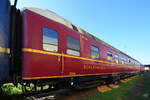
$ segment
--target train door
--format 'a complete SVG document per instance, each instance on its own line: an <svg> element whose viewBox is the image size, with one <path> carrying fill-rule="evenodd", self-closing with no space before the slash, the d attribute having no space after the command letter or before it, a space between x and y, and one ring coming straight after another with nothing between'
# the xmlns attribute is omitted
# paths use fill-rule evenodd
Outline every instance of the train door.
<svg viewBox="0 0 150 100"><path fill-rule="evenodd" d="M63 45L62 43L62 48L64 55L62 57L62 63L61 65L62 69L61 73L62 71L62 75L75 75L83 73L81 72L82 70L82 60L80 58L81 54L80 49L81 51L80 44L80 35L70 29L69 29L65 27L61 27L62 33L63 31L63 36L61 37L63 37L62 41Z"/></svg>

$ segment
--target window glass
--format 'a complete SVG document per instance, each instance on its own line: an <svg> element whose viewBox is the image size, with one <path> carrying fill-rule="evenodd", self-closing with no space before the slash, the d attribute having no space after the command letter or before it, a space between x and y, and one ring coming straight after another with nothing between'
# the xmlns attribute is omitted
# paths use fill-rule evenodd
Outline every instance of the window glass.
<svg viewBox="0 0 150 100"><path fill-rule="evenodd" d="M133 61L131 61L131 67L133 65Z"/></svg>
<svg viewBox="0 0 150 100"><path fill-rule="evenodd" d="M69 54L75 56L80 56L80 52L74 50L68 49L67 50L67 54Z"/></svg>
<svg viewBox="0 0 150 100"><path fill-rule="evenodd" d="M67 36L67 54L75 56L80 56L80 40L70 36Z"/></svg>
<svg viewBox="0 0 150 100"><path fill-rule="evenodd" d="M124 64L127 64L127 60L128 59L124 58Z"/></svg>
<svg viewBox="0 0 150 100"><path fill-rule="evenodd" d="M107 52L107 61L113 62L112 61L112 53L111 52Z"/></svg>
<svg viewBox="0 0 150 100"><path fill-rule="evenodd" d="M121 58L121 63L124 64L125 64L124 58Z"/></svg>
<svg viewBox="0 0 150 100"><path fill-rule="evenodd" d="M115 55L115 63L117 63L118 65L119 61L119 56L117 55Z"/></svg>
<svg viewBox="0 0 150 100"><path fill-rule="evenodd" d="M91 46L91 58L94 59L99 59L99 48L94 46Z"/></svg>
<svg viewBox="0 0 150 100"><path fill-rule="evenodd" d="M135 66L135 62L133 62L133 66Z"/></svg>
<svg viewBox="0 0 150 100"><path fill-rule="evenodd" d="M130 59L128 59L128 66L130 63Z"/></svg>
<svg viewBox="0 0 150 100"><path fill-rule="evenodd" d="M131 60L129 58L128 65L131 65Z"/></svg>
<svg viewBox="0 0 150 100"><path fill-rule="evenodd" d="M54 30L46 27L43 27L42 32L43 30L43 49L47 51L57 52L58 50L58 35L57 31Z"/></svg>

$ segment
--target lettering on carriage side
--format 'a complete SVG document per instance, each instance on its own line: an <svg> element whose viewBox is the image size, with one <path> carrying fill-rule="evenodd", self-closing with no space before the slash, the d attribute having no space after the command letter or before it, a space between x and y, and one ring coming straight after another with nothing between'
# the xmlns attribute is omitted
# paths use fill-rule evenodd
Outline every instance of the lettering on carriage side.
<svg viewBox="0 0 150 100"><path fill-rule="evenodd" d="M69 72L69 75L75 75L77 73L73 72Z"/></svg>
<svg viewBox="0 0 150 100"><path fill-rule="evenodd" d="M101 66L89 65L84 65L83 68L84 70L91 69L103 70L107 69L107 67Z"/></svg>

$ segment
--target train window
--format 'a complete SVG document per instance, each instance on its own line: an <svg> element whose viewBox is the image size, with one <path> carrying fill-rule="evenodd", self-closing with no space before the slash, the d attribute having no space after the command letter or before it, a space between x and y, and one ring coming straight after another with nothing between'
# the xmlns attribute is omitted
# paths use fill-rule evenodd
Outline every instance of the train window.
<svg viewBox="0 0 150 100"><path fill-rule="evenodd" d="M133 62L133 66L135 66L135 62Z"/></svg>
<svg viewBox="0 0 150 100"><path fill-rule="evenodd" d="M111 52L107 52L107 61L112 62L112 53Z"/></svg>
<svg viewBox="0 0 150 100"><path fill-rule="evenodd" d="M136 66L136 63L134 61L134 66Z"/></svg>
<svg viewBox="0 0 150 100"><path fill-rule="evenodd" d="M47 51L57 52L58 50L58 35L57 31L54 30L50 28L44 27L42 28L43 34L43 49Z"/></svg>
<svg viewBox="0 0 150 100"><path fill-rule="evenodd" d="M129 60L131 59L128 59L128 63L129 65L131 61Z"/></svg>
<svg viewBox="0 0 150 100"><path fill-rule="evenodd" d="M127 60L128 59L124 58L124 64L127 64Z"/></svg>
<svg viewBox="0 0 150 100"><path fill-rule="evenodd" d="M131 61L131 66L133 66L133 61Z"/></svg>
<svg viewBox="0 0 150 100"><path fill-rule="evenodd" d="M67 54L75 56L80 56L80 40L70 36L67 36Z"/></svg>
<svg viewBox="0 0 150 100"><path fill-rule="evenodd" d="M121 58L121 63L124 64L125 64L124 58Z"/></svg>
<svg viewBox="0 0 150 100"><path fill-rule="evenodd" d="M129 58L128 65L131 65L131 60Z"/></svg>
<svg viewBox="0 0 150 100"><path fill-rule="evenodd" d="M115 55L115 63L117 63L118 65L119 61L119 56L117 55Z"/></svg>
<svg viewBox="0 0 150 100"><path fill-rule="evenodd" d="M99 59L99 48L94 46L91 46L91 58L94 59Z"/></svg>

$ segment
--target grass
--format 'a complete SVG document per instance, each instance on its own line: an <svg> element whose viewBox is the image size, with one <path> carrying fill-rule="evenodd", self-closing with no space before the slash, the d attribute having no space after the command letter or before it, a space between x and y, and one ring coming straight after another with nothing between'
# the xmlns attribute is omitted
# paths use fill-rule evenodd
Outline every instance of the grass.
<svg viewBox="0 0 150 100"><path fill-rule="evenodd" d="M121 84L118 88L114 88L110 91L105 92L101 93L99 92L93 95L88 97L89 98L83 99L86 100L126 100L126 96L129 95L130 90L134 84L141 80L142 78L142 76L139 76L137 77L127 81L126 83ZM140 99L138 100L142 100L144 99Z"/></svg>
<svg viewBox="0 0 150 100"><path fill-rule="evenodd" d="M134 100L150 100L150 77L150 73L146 73L149 74L149 77L145 78L144 79L143 84L139 91L134 98L136 99ZM146 76L145 75L145 77L146 77ZM144 97L144 95L145 95L145 96ZM146 95L147 95L147 96L146 97Z"/></svg>

